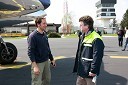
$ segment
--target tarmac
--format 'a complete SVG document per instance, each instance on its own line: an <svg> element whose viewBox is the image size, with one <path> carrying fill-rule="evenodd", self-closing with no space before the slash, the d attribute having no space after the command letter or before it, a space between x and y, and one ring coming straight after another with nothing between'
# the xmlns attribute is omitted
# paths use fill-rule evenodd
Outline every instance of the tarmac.
<svg viewBox="0 0 128 85"><path fill-rule="evenodd" d="M128 51L121 51L122 47L119 47L118 45L118 41L117 37L104 37L103 35L103 39L105 46L103 61L101 68L101 72L99 78L98 76L97 85L128 85L128 71L127 67L128 63ZM75 54L76 52L78 39L76 38L50 38L49 41L52 53L54 56L56 60L57 66L54 68L51 67L52 76L51 85L75 85L77 75L72 73L73 66L74 64ZM3 65L5 66L0 65L0 85L31 85L31 81L30 66L30 61L27 55L27 44L26 39L19 39L15 40L5 40L11 42L16 45L16 46L18 50L18 57L16 61L11 65ZM124 42L125 44L125 40L124 38Z"/></svg>

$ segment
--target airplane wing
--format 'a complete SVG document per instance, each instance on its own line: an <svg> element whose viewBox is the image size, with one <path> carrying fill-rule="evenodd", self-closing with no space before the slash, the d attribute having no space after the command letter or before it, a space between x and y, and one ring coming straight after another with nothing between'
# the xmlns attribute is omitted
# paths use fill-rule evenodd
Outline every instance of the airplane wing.
<svg viewBox="0 0 128 85"><path fill-rule="evenodd" d="M50 0L1 0L0 3L0 19L5 18L13 17L17 16L21 16L27 14L35 12L39 10L43 10L50 6Z"/></svg>
<svg viewBox="0 0 128 85"><path fill-rule="evenodd" d="M22 16L25 15L36 12L40 10L44 10L50 6L50 0L0 0L0 28L7 26L13 26L11 25L22 23L27 21L31 21L34 20L30 17L33 15L27 16Z"/></svg>
<svg viewBox="0 0 128 85"><path fill-rule="evenodd" d="M7 27L12 26L12 25L21 23L31 21L34 19L30 18L29 18L25 16L20 16L22 17L12 17L10 18L0 19L0 28L5 27Z"/></svg>

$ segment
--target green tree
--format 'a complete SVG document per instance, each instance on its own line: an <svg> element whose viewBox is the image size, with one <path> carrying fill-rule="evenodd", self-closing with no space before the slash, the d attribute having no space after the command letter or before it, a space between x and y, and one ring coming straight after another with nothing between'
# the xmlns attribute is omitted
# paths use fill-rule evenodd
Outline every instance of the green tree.
<svg viewBox="0 0 128 85"><path fill-rule="evenodd" d="M116 24L117 22L115 18L114 18L112 23L114 28L115 27L118 26Z"/></svg>
<svg viewBox="0 0 128 85"><path fill-rule="evenodd" d="M124 15L120 25L121 25L122 28L128 27L128 9L127 9L125 14Z"/></svg>

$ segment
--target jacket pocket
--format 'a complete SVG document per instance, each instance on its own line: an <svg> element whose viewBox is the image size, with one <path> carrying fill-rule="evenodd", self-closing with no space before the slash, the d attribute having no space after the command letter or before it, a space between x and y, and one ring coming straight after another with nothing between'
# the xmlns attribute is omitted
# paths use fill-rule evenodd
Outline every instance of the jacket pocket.
<svg viewBox="0 0 128 85"><path fill-rule="evenodd" d="M84 68L84 73L85 71L86 76L88 76L91 68L91 62L90 61L86 61L82 59L82 64Z"/></svg>
<svg viewBox="0 0 128 85"><path fill-rule="evenodd" d="M93 58L92 55L92 45L90 44L84 44L84 45L83 49L81 53L81 57L92 59Z"/></svg>

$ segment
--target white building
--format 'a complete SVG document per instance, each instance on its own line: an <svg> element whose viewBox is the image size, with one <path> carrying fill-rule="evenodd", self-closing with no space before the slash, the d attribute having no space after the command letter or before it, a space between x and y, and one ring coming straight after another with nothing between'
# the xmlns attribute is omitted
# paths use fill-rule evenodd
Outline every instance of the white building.
<svg viewBox="0 0 128 85"><path fill-rule="evenodd" d="M97 11L96 10L97 16L96 15L97 19L98 20L99 20L103 27L108 28L109 28L109 23L111 18L112 19L116 18L115 10L114 5L115 5L117 1L115 0L101 0L96 3Z"/></svg>

